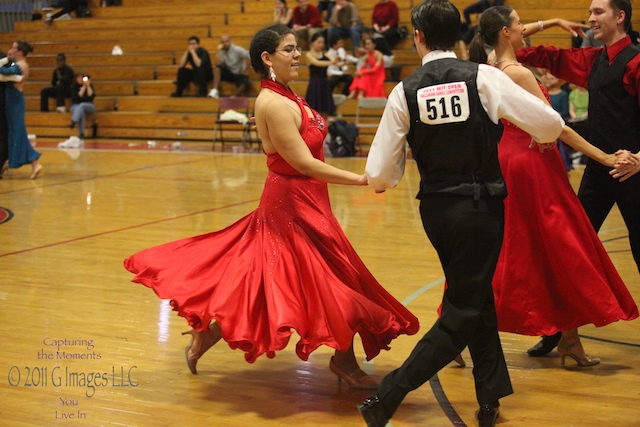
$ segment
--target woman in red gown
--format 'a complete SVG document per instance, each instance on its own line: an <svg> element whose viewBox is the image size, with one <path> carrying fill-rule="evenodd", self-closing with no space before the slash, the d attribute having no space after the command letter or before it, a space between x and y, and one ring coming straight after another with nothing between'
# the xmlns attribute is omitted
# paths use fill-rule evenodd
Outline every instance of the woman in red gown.
<svg viewBox="0 0 640 427"><path fill-rule="evenodd" d="M181 240L145 250L125 260L125 267L135 275L133 280L152 288L160 298L171 299L172 306L191 326L192 343L186 349L187 364L192 372L196 374L196 363L205 351L222 338L233 348L244 350L246 360L251 363L262 354L272 357L287 345L293 330L300 335L295 352L304 361L319 345L327 345L337 350L329 363L331 371L354 388L377 388L377 383L360 369L353 353L353 336L360 334L367 359L374 357L400 334L415 334L419 328L418 320L377 282L355 252L331 211L327 183L350 185L367 185L366 177L327 165L323 160L323 143L327 130L324 120L287 86L298 74L300 54L294 33L287 26L275 25L257 33L250 46L251 64L262 77L262 89L255 103L256 124L266 154L269 171L259 205L256 210L223 230Z"/></svg>
<svg viewBox="0 0 640 427"><path fill-rule="evenodd" d="M382 53L376 50L373 40L370 38L364 41L364 47L366 51L364 64L358 69L349 88L350 93L349 98L362 97L387 97L384 87L384 83L386 75L384 67L384 62Z"/></svg>
<svg viewBox="0 0 640 427"><path fill-rule="evenodd" d="M561 331L562 337L558 345L562 366L566 357L571 357L581 366L595 365L601 361L585 354L577 331L578 327L590 323L600 327L619 320L631 320L638 317L638 309L608 256L570 184L559 153L554 144L543 153L530 149L531 137L511 123L505 122L504 132L499 145L499 160L509 194L505 201L505 228L503 244L493 282L499 330L528 335L551 335ZM507 6L495 6L484 12L480 22L480 35L473 40L470 54L473 61L484 63L487 59L483 44L487 44L494 49L495 55L492 65L502 70L513 80L528 91L549 102L545 89L535 79L531 71L516 62L515 50L523 45L527 30L514 10ZM566 126L560 138L571 146L607 166L613 167L619 162L634 161L626 151L607 155L578 136L572 129ZM570 26L566 21L556 21L556 25Z"/></svg>

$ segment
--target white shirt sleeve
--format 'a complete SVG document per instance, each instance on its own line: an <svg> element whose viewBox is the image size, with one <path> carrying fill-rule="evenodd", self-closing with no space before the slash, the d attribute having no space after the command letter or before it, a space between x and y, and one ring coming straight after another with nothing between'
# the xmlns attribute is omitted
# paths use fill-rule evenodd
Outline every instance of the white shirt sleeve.
<svg viewBox="0 0 640 427"><path fill-rule="evenodd" d="M543 142L555 141L562 131L565 124L561 116L551 107L513 82L504 72L485 64L480 64L477 79L477 84L480 100L490 118L496 123L501 118L506 119L531 135L536 141Z"/></svg>
<svg viewBox="0 0 640 427"><path fill-rule="evenodd" d="M370 186L377 190L383 190L394 187L399 183L404 173L406 161L406 139L410 126L409 110L401 81L394 88L390 94L369 152L366 164L365 171Z"/></svg>

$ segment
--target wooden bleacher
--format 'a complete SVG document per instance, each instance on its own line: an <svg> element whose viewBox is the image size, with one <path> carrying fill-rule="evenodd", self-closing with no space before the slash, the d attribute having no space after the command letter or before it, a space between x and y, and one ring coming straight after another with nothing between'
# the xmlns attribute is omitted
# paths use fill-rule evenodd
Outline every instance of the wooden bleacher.
<svg viewBox="0 0 640 427"><path fill-rule="evenodd" d="M173 92L178 60L185 49L187 38L192 35L200 37L201 45L214 54L222 34L228 34L234 43L247 48L254 33L272 22L273 0L124 0L120 7L99 7L99 0L90 0L91 18L53 21L50 25L40 21L16 22L13 33L0 33L0 42L7 46L17 39L28 40L34 47L34 51L28 58L32 72L24 88L27 110L26 119L29 133L62 140L77 133L67 127L71 115L56 112L42 113L38 110L40 89L49 84L57 53L65 52L69 66L90 74L97 94L95 101L98 113L99 137L107 139L119 138L149 140L212 141L217 99L190 97L172 98L168 95ZM578 21L587 19L588 0L553 0L549 3L541 0L508 0L517 10L525 23L559 16ZM409 37L395 49L395 65L402 65L402 78L414 71L420 62ZM531 38L533 43L570 47L570 36L561 30L552 29ZM400 9L401 24L410 27L410 8L419 0L395 0ZM361 12L365 25L369 24L372 9L378 0L355 0ZM291 85L298 94L305 94L309 70L303 65L299 79ZM353 121L357 101L348 100L341 108L342 118ZM250 69L251 89L250 96L255 97L259 90L259 77ZM371 142L375 129L363 132L360 139L364 147ZM236 88L231 84L222 83L222 95L231 95ZM455 4L462 10L474 0L455 0ZM111 51L116 44L123 50L123 55L112 55ZM385 87L388 94L397 82L387 81ZM50 108L54 111L55 101L50 99ZM633 0L633 4L638 7L640 0ZM235 137L240 140L240 132Z"/></svg>

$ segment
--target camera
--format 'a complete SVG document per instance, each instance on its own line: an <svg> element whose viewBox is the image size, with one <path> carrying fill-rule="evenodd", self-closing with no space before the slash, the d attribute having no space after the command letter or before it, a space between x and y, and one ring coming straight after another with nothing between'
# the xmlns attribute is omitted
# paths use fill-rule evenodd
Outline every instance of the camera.
<svg viewBox="0 0 640 427"><path fill-rule="evenodd" d="M90 76L87 74L83 76L82 80L86 82L87 81L89 80Z"/></svg>

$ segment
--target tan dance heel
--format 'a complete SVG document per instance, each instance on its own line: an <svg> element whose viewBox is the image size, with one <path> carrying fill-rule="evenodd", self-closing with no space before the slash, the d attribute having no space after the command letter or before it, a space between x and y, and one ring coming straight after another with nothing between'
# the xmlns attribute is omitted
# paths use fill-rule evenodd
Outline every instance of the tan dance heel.
<svg viewBox="0 0 640 427"><path fill-rule="evenodd" d="M561 339L557 346L557 350L561 357L561 366L565 367L565 358L569 357L573 359L577 362L578 366L583 367L593 366L598 364L602 361L596 357L591 357L585 354L581 355L577 354L577 345L580 344L580 339L568 345Z"/></svg>
<svg viewBox="0 0 640 427"><path fill-rule="evenodd" d="M182 332L182 335L191 335L191 340L189 344L185 349L185 357L188 368L192 374L197 374L196 363L203 354L220 340L221 336L219 328L217 328L208 332L198 331L192 329L188 331Z"/></svg>
<svg viewBox="0 0 640 427"><path fill-rule="evenodd" d="M334 363L334 360L332 356L329 367L331 371L337 376L339 381L345 381L351 388L363 390L376 390L378 387L378 383L371 377L359 368L352 373L348 374L343 371Z"/></svg>

